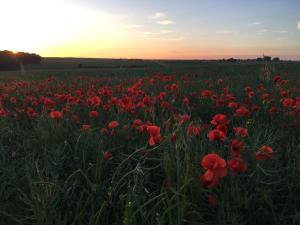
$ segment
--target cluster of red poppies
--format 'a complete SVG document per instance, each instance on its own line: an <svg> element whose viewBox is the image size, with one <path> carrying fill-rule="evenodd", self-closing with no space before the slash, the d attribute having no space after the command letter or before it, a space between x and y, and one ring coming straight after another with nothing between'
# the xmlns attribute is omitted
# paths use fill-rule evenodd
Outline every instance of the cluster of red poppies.
<svg viewBox="0 0 300 225"><path fill-rule="evenodd" d="M90 131L92 127L94 131L104 135L118 135L118 129L131 130L147 134L149 147L158 145L168 138L174 143L178 140L175 130L180 124L189 123L185 132L186 136L196 138L207 131L206 137L208 142L216 142L224 146L229 146L227 160L223 158L217 153L209 153L202 158L201 165L204 170L200 175L201 182L209 188L213 188L219 183L220 179L225 177L229 170L235 173L244 173L247 169L247 164L242 156L245 145L244 139L250 135L246 126L246 121L250 118L255 118L256 113L260 112L264 115L269 116L280 114L297 118L300 114L300 107L299 80L292 83L276 75L270 83L259 84L255 87L245 86L240 94L234 94L238 89L227 86L227 80L220 79L216 80L210 79L205 80L200 76L189 74L179 77L158 73L151 77L136 77L128 79L105 77L100 78L94 77L77 77L68 82L52 77L46 80L29 82L25 81L14 81L0 84L1 91L0 100L0 118L15 118L17 122L26 118L33 122L45 114L56 124L69 123L83 131ZM255 153L256 160L265 160L274 158L272 147L263 144ZM211 106L211 121L195 122L202 119L198 112L205 107ZM113 152L103 151L103 160L108 160L113 156ZM234 126L231 119L238 119L245 122L243 126ZM198 78L202 88L197 87L195 82Z"/></svg>

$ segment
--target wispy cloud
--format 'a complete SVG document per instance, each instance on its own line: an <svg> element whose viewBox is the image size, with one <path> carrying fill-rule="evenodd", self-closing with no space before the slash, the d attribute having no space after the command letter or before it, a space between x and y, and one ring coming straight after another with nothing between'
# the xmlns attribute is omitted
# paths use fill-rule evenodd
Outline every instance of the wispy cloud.
<svg viewBox="0 0 300 225"><path fill-rule="evenodd" d="M148 18L152 19L153 19L153 20L166 18L166 14L168 13L165 12L157 12L155 13Z"/></svg>
<svg viewBox="0 0 300 225"><path fill-rule="evenodd" d="M298 29L300 29L300 20L298 23Z"/></svg>
<svg viewBox="0 0 300 225"><path fill-rule="evenodd" d="M218 30L217 33L220 34L233 34L238 32L235 30Z"/></svg>
<svg viewBox="0 0 300 225"><path fill-rule="evenodd" d="M252 25L261 25L262 23L263 22L255 21L257 22L253 22Z"/></svg>
<svg viewBox="0 0 300 225"><path fill-rule="evenodd" d="M129 25L125 25L124 28L127 29L137 29L145 27L143 26L145 25L133 24L127 24Z"/></svg>
<svg viewBox="0 0 300 225"><path fill-rule="evenodd" d="M168 25L175 24L175 21L169 18L167 14L169 13L166 12L156 12L156 13L152 15L149 17L150 19L155 21L157 23L161 25Z"/></svg>
<svg viewBox="0 0 300 225"><path fill-rule="evenodd" d="M175 24L176 23L172 20L159 20L161 21L156 21L158 24L165 25Z"/></svg>

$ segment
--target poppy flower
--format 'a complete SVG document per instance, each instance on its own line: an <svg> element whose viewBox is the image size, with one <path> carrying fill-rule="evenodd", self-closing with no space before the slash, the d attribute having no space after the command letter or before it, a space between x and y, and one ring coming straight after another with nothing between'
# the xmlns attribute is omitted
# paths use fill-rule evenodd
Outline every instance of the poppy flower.
<svg viewBox="0 0 300 225"><path fill-rule="evenodd" d="M106 152L103 152L103 158L106 162L108 160L112 157L112 153L108 151L104 151Z"/></svg>
<svg viewBox="0 0 300 225"><path fill-rule="evenodd" d="M156 126L152 125L147 127L147 131L150 136L149 143L150 146L152 146L156 144L160 143L161 139L160 128Z"/></svg>
<svg viewBox="0 0 300 225"><path fill-rule="evenodd" d="M247 170L247 166L243 161L243 160L239 158L240 159L233 159L229 160L228 165L229 165L229 169L232 171L233 171L237 173L242 173L246 171Z"/></svg>
<svg viewBox="0 0 300 225"><path fill-rule="evenodd" d="M230 122L227 120L227 116L223 114L216 114L213 118L211 122L212 125L224 124L228 124Z"/></svg>
<svg viewBox="0 0 300 225"><path fill-rule="evenodd" d="M186 96L183 100L182 104L185 106L188 106L189 104L189 100Z"/></svg>
<svg viewBox="0 0 300 225"><path fill-rule="evenodd" d="M273 155L273 149L271 147L267 146L262 146L256 153L256 160L263 160L272 159Z"/></svg>
<svg viewBox="0 0 300 225"><path fill-rule="evenodd" d="M201 128L198 126L193 125L189 125L187 129L187 136L191 137L194 136L199 136L201 131Z"/></svg>
<svg viewBox="0 0 300 225"><path fill-rule="evenodd" d="M249 116L250 114L250 110L249 110L244 106L239 107L237 110L236 108L235 115L235 116L242 117Z"/></svg>
<svg viewBox="0 0 300 225"><path fill-rule="evenodd" d="M230 153L231 157L236 157L240 158L242 149L244 148L244 143L241 141L237 139L233 139L230 143Z"/></svg>
<svg viewBox="0 0 300 225"><path fill-rule="evenodd" d="M59 111L51 111L50 114L50 118L52 119L61 120L62 116L62 113Z"/></svg>
<svg viewBox="0 0 300 225"><path fill-rule="evenodd" d="M229 102L227 106L232 109L238 108L238 103L234 102Z"/></svg>
<svg viewBox="0 0 300 225"><path fill-rule="evenodd" d="M209 97L212 93L213 92L209 90L205 90L201 92L201 96L204 97Z"/></svg>
<svg viewBox="0 0 300 225"><path fill-rule="evenodd" d="M89 113L89 117L92 118L97 118L99 115L100 114L96 111L90 111Z"/></svg>
<svg viewBox="0 0 300 225"><path fill-rule="evenodd" d="M10 97L10 103L15 104L16 102L16 98L14 97Z"/></svg>
<svg viewBox="0 0 300 225"><path fill-rule="evenodd" d="M207 171L201 176L200 175L200 179L203 184L208 186L208 188L212 188L218 184L219 183L219 179L224 177L227 175L226 162L225 160L218 155L213 153L204 156L201 162L201 166Z"/></svg>
<svg viewBox="0 0 300 225"><path fill-rule="evenodd" d="M100 97L98 96L92 96L94 97L90 97L87 101L87 104L90 106L98 107L102 102Z"/></svg>
<svg viewBox="0 0 300 225"><path fill-rule="evenodd" d="M216 128L217 129L225 133L225 135L226 135L228 131L228 127L224 124L218 124Z"/></svg>
<svg viewBox="0 0 300 225"><path fill-rule="evenodd" d="M176 142L177 138L176 134L174 132L171 136L171 140L174 144Z"/></svg>
<svg viewBox="0 0 300 225"><path fill-rule="evenodd" d="M83 126L82 124L82 129L83 131L87 131L90 130L90 125L86 124L84 124Z"/></svg>
<svg viewBox="0 0 300 225"><path fill-rule="evenodd" d="M247 128L237 127L232 128L234 129L234 132L236 136L244 137L248 136L248 129Z"/></svg>
<svg viewBox="0 0 300 225"><path fill-rule="evenodd" d="M295 102L295 100L290 98L285 98L281 100L282 105L285 107L290 107L294 106Z"/></svg>
<svg viewBox="0 0 300 225"><path fill-rule="evenodd" d="M281 79L280 75L276 75L273 79L273 82L276 83L280 82L281 80Z"/></svg>
<svg viewBox="0 0 300 225"><path fill-rule="evenodd" d="M186 114L184 115L179 115L179 121L180 123L184 123L190 120L191 118L191 116Z"/></svg>
<svg viewBox="0 0 300 225"><path fill-rule="evenodd" d="M215 141L213 140L223 141L225 140L226 134L222 131L218 129L214 129L210 131L209 131L208 135L209 141Z"/></svg>
<svg viewBox="0 0 300 225"><path fill-rule="evenodd" d="M101 134L108 134L108 130L105 126L104 128L101 128L100 131Z"/></svg>
<svg viewBox="0 0 300 225"><path fill-rule="evenodd" d="M116 121L111 121L108 125L109 130L110 129L114 129L119 126L119 123Z"/></svg>

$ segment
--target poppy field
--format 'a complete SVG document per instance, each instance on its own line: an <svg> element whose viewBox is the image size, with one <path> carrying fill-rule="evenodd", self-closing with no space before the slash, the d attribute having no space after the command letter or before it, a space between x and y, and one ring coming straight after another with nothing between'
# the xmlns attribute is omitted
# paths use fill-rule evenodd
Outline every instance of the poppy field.
<svg viewBox="0 0 300 225"><path fill-rule="evenodd" d="M79 74L75 76L42 76L37 79L22 77L5 77L0 84L0 224L75 225L119 224L128 225L234 224L300 224L300 70L274 72L266 70L246 75L236 72L233 65L225 74L214 70L213 66L205 74L195 71L187 71L183 73L157 71L146 74L131 76L130 71L115 75L100 74L92 75Z"/></svg>

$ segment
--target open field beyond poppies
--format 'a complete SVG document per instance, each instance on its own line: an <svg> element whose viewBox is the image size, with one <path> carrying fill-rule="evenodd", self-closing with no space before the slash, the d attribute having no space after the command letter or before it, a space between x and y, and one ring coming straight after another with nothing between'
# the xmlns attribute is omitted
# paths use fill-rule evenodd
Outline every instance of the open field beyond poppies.
<svg viewBox="0 0 300 225"><path fill-rule="evenodd" d="M131 62L65 61L60 62L50 59L45 63L26 68L24 72L0 72L0 224L73 225L141 225L222 224L235 225L300 224L300 62L259 63L178 61L135 61Z"/></svg>

